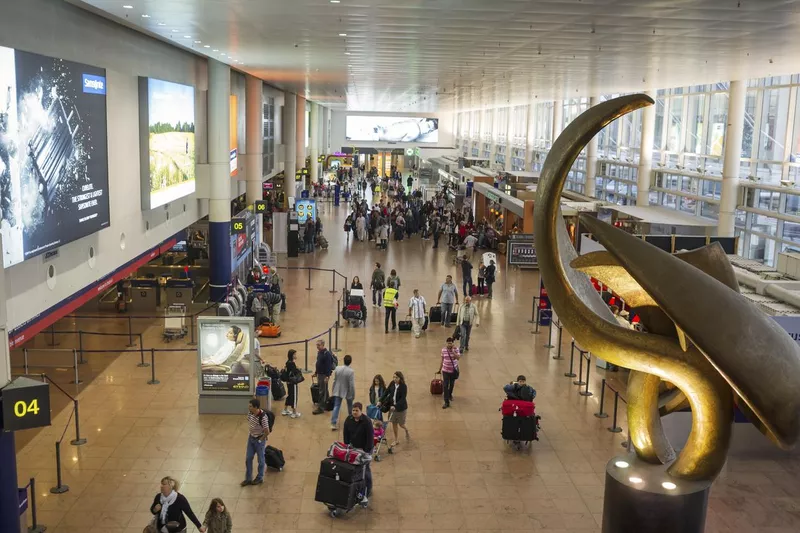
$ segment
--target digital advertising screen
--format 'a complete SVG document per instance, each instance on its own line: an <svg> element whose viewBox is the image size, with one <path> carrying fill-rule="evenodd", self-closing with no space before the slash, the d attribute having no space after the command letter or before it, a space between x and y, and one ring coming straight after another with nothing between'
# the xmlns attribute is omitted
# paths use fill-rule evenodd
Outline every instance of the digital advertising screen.
<svg viewBox="0 0 800 533"><path fill-rule="evenodd" d="M149 210L166 204L189 195L195 192L195 89L191 86L150 78L139 78L140 115L140 151L142 178L142 210Z"/></svg>
<svg viewBox="0 0 800 533"><path fill-rule="evenodd" d="M230 95L230 113L229 117L230 125L230 176L238 176L238 99L236 95Z"/></svg>
<svg viewBox="0 0 800 533"><path fill-rule="evenodd" d="M313 220L316 220L316 204L315 200L307 199L301 199L296 201L295 209L298 214L298 221L302 224L306 223L309 217Z"/></svg>
<svg viewBox="0 0 800 533"><path fill-rule="evenodd" d="M348 115L346 119L346 139L350 141L399 142L438 143L438 118L360 116Z"/></svg>
<svg viewBox="0 0 800 533"><path fill-rule="evenodd" d="M109 226L107 129L106 106L106 73L104 69L8 48L0 47L0 213L0 230L3 240L3 265L8 267L98 231Z"/></svg>
<svg viewBox="0 0 800 533"><path fill-rule="evenodd" d="M200 393L233 394L252 394L253 380L252 344L253 320L242 317L199 317L198 322L198 330L199 340L198 344L200 371Z"/></svg>

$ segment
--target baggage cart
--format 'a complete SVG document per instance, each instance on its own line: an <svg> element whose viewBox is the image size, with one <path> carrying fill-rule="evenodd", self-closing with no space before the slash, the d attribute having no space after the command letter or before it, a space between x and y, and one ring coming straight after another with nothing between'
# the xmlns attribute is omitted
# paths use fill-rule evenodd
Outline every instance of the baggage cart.
<svg viewBox="0 0 800 533"><path fill-rule="evenodd" d="M165 309L165 313L163 335L165 342L185 337L187 332L186 319L186 308L185 304L172 304Z"/></svg>

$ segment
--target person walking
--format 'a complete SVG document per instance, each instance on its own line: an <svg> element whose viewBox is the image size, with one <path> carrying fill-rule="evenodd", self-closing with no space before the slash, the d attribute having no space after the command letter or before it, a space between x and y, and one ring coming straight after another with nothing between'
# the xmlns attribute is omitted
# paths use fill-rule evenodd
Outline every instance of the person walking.
<svg viewBox="0 0 800 533"><path fill-rule="evenodd" d="M485 279L486 267L482 261L480 261L478 269L477 280L477 295L483 295L484 291L485 283Z"/></svg>
<svg viewBox="0 0 800 533"><path fill-rule="evenodd" d="M488 298L492 299L493 295L493 291L492 287L496 279L496 267L494 259L490 260L490 264L486 267L485 278L488 294Z"/></svg>
<svg viewBox="0 0 800 533"><path fill-rule="evenodd" d="M318 351L315 368L315 372L312 377L317 377L320 391L320 397L319 402L316 407L312 412L313 416L324 413L324 409L328 398L328 381L335 367L333 354L326 348L324 340L319 340L315 343Z"/></svg>
<svg viewBox="0 0 800 533"><path fill-rule="evenodd" d="M156 527L158 533L171 531L182 532L187 529L186 516L196 526L201 533L205 533L206 527L202 525L194 513L186 497L178 492L181 483L168 476L161 479L160 491L154 498L150 511L154 516L152 524ZM177 523L178 527L174 529L168 529L167 523Z"/></svg>
<svg viewBox="0 0 800 533"><path fill-rule="evenodd" d="M366 454L371 454L374 444L374 430L372 422L363 411L363 406L361 402L357 402L352 404L351 413L346 419L343 429L343 440L346 445L350 445L354 448L363 450ZM365 493L360 503L365 506L368 504L368 498L372 491L373 484L372 475L370 467L371 461L369 461L365 464L364 477L366 488Z"/></svg>
<svg viewBox="0 0 800 533"><path fill-rule="evenodd" d="M393 376L392 382L390 383L383 396L377 405L382 408L382 411L390 411L389 420L392 426L394 437L394 442L390 445L393 447L399 445L398 427L402 428L405 432L406 440L410 440L410 435L406 425L406 417L408 408L407 397L408 390L403 373L397 370ZM386 407L390 409L383 409Z"/></svg>
<svg viewBox="0 0 800 533"><path fill-rule="evenodd" d="M462 276L463 283L462 284L463 294L465 298L471 294L472 280L472 274L473 266L468 259L465 254L461 262Z"/></svg>
<svg viewBox="0 0 800 533"><path fill-rule="evenodd" d="M399 290L401 285L401 281L397 274L395 269L392 269L389 276L386 281L386 287L391 285L397 290L399 295Z"/></svg>
<svg viewBox="0 0 800 533"><path fill-rule="evenodd" d="M472 260L476 249L478 240L473 233L469 233L465 238L463 244L465 248L466 253L466 257Z"/></svg>
<svg viewBox="0 0 800 533"><path fill-rule="evenodd" d="M437 298L437 305L441 305L442 324L445 328L449 328L451 315L453 311L454 305L458 305L458 299L457 288L452 281L452 276L447 274L445 283L441 285Z"/></svg>
<svg viewBox="0 0 800 533"><path fill-rule="evenodd" d="M471 303L472 299L469 295L464 298L464 305L459 309L456 320L456 324L460 329L460 351L463 352L469 351L469 344L472 327L479 327L480 323L480 317L477 307Z"/></svg>
<svg viewBox="0 0 800 533"><path fill-rule="evenodd" d="M383 292L383 305L385 309L385 333L388 333L388 328L390 317L392 324L392 330L396 330L396 311L398 304L398 292L393 283L390 280Z"/></svg>
<svg viewBox="0 0 800 533"><path fill-rule="evenodd" d="M388 246L389 226L388 221L383 217L380 224L378 228L378 236L380 240L380 248L383 250L387 250Z"/></svg>
<svg viewBox="0 0 800 533"><path fill-rule="evenodd" d="M441 360L439 372L443 377L443 384L444 402L442 408L446 409L450 407L450 404L453 399L453 393L455 382L458 378L460 374L458 363L460 356L459 350L455 347L453 338L449 337L446 341L446 345L441 351Z"/></svg>
<svg viewBox="0 0 800 533"><path fill-rule="evenodd" d="M295 419L300 417L301 413L297 410L297 406L299 394L299 384L302 377L302 372L297 366L295 361L296 355L296 350L290 349L287 355L287 360L284 367L283 376L285 379L287 391L287 395L284 408L281 412L281 415L288 416Z"/></svg>
<svg viewBox="0 0 800 533"><path fill-rule="evenodd" d="M270 432L269 419L266 413L262 410L258 399L254 398L250 400L248 408L249 413L247 416L249 432L247 444L246 461L246 473L244 481L242 481L241 486L256 485L262 484L266 465L265 458L265 449L268 436ZM257 476L253 480L252 462L254 456L257 456L258 466Z"/></svg>
<svg viewBox="0 0 800 533"><path fill-rule="evenodd" d="M419 338L424 326L426 314L426 299L419 294L419 290L415 288L413 291L413 295L409 303L409 309L408 313L411 318L412 328L415 338Z"/></svg>
<svg viewBox="0 0 800 533"><path fill-rule="evenodd" d="M213 498L204 519L203 524L206 529L207 533L232 533L232 517L221 498Z"/></svg>
<svg viewBox="0 0 800 533"><path fill-rule="evenodd" d="M432 230L433 244L432 249L438 248L441 231L441 226L442 226L440 218L437 215L432 222Z"/></svg>
<svg viewBox="0 0 800 533"><path fill-rule="evenodd" d="M386 284L385 275L381 268L381 264L378 262L375 263L375 268L372 274L371 284L372 294L372 299L373 307L380 307L382 300L382 292Z"/></svg>
<svg viewBox="0 0 800 533"><path fill-rule="evenodd" d="M331 420L331 430L337 430L340 411L342 400L346 400L349 412L353 411L353 402L355 398L355 375L353 370L350 366L352 362L352 355L345 355L344 360L344 366L338 366L335 370L333 376L333 383L331 392L334 402Z"/></svg>

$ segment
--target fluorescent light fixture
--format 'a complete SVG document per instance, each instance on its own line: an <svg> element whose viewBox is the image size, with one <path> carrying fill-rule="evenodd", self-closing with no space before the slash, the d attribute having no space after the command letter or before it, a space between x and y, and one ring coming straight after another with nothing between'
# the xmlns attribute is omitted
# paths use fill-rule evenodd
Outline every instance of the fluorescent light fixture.
<svg viewBox="0 0 800 533"><path fill-rule="evenodd" d="M630 466L628 462L620 460L621 461L617 461L614 463L616 467L621 468L627 468Z"/></svg>
<svg viewBox="0 0 800 533"><path fill-rule="evenodd" d="M189 35L184 35L183 37L186 39L190 39L192 37Z"/></svg>
<svg viewBox="0 0 800 533"><path fill-rule="evenodd" d="M345 33L339 33L339 36L341 37L345 37L348 35Z"/></svg>
<svg viewBox="0 0 800 533"><path fill-rule="evenodd" d="M141 14L142 18L150 18L150 15L146 14L142 14L142 16Z"/></svg>
<svg viewBox="0 0 800 533"><path fill-rule="evenodd" d="M639 484L643 482L642 478L638 477L630 477L628 481L634 484Z"/></svg>
<svg viewBox="0 0 800 533"><path fill-rule="evenodd" d="M133 6L131 5L123 5L122 7L125 9L133 9Z"/></svg>
<svg viewBox="0 0 800 533"><path fill-rule="evenodd" d="M226 56L226 54L224 53L219 54L222 56Z"/></svg>
<svg viewBox="0 0 800 533"><path fill-rule="evenodd" d="M341 3L340 2L340 0L330 0L330 3L337 4Z"/></svg>
<svg viewBox="0 0 800 533"><path fill-rule="evenodd" d="M162 22L158 22L157 25L160 26L166 26L166 24Z"/></svg>
<svg viewBox="0 0 800 533"><path fill-rule="evenodd" d="M211 50L214 52L218 52L220 50L216 49Z"/></svg>
<svg viewBox="0 0 800 533"><path fill-rule="evenodd" d="M345 52L345 55L349 55L348 56L352 54L349 52Z"/></svg>
<svg viewBox="0 0 800 533"><path fill-rule="evenodd" d="M204 48L210 48L210 45L204 45Z"/></svg>
<svg viewBox="0 0 800 533"><path fill-rule="evenodd" d="M675 490L677 487L678 486L674 483L670 482L664 482L660 485L665 489L670 490Z"/></svg>
<svg viewBox="0 0 800 533"><path fill-rule="evenodd" d="M200 40L195 40L194 43L196 44L200 44L203 42Z"/></svg>

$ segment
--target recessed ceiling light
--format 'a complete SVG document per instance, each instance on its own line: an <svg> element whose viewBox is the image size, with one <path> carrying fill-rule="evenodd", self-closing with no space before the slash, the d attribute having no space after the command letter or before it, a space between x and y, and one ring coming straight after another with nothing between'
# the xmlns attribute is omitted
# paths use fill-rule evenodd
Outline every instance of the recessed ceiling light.
<svg viewBox="0 0 800 533"><path fill-rule="evenodd" d="M133 6L131 5L123 5L122 7L125 9L133 9Z"/></svg>
<svg viewBox="0 0 800 533"><path fill-rule="evenodd" d="M337 4L341 3L340 2L340 0L330 0L330 3Z"/></svg>
<svg viewBox="0 0 800 533"><path fill-rule="evenodd" d="M214 52L218 52L220 50L216 49L211 50Z"/></svg>
<svg viewBox="0 0 800 533"><path fill-rule="evenodd" d="M339 36L341 37L345 37L348 35L345 33L339 33Z"/></svg>
<svg viewBox="0 0 800 533"><path fill-rule="evenodd" d="M204 48L210 48L210 45L204 45Z"/></svg>
<svg viewBox="0 0 800 533"><path fill-rule="evenodd" d="M348 56L352 54L349 52L345 52L345 55L349 55Z"/></svg>
<svg viewBox="0 0 800 533"><path fill-rule="evenodd" d="M352 67L352 64L349 64L346 66L351 67Z"/></svg>
<svg viewBox="0 0 800 533"><path fill-rule="evenodd" d="M158 22L157 25L160 26L166 26L166 24L162 22Z"/></svg>
<svg viewBox="0 0 800 533"><path fill-rule="evenodd" d="M142 16L141 14L142 18L150 18L150 15L146 14L142 14Z"/></svg>
<svg viewBox="0 0 800 533"><path fill-rule="evenodd" d="M203 42L200 40L195 40L194 43L196 44L200 44Z"/></svg>
<svg viewBox="0 0 800 533"><path fill-rule="evenodd" d="M171 31L176 33L180 30L177 29L172 29Z"/></svg>
<svg viewBox="0 0 800 533"><path fill-rule="evenodd" d="M192 37L189 35L184 35L183 37L186 39L190 39Z"/></svg>
<svg viewBox="0 0 800 533"><path fill-rule="evenodd" d="M661 484L664 489L671 490L675 490L677 487L678 486L674 483L670 482L664 482Z"/></svg>
<svg viewBox="0 0 800 533"><path fill-rule="evenodd" d="M219 54L222 56L226 56L226 54L224 53Z"/></svg>
<svg viewBox="0 0 800 533"><path fill-rule="evenodd" d="M634 484L639 484L643 482L642 478L638 477L631 477L630 476L629 481Z"/></svg>

